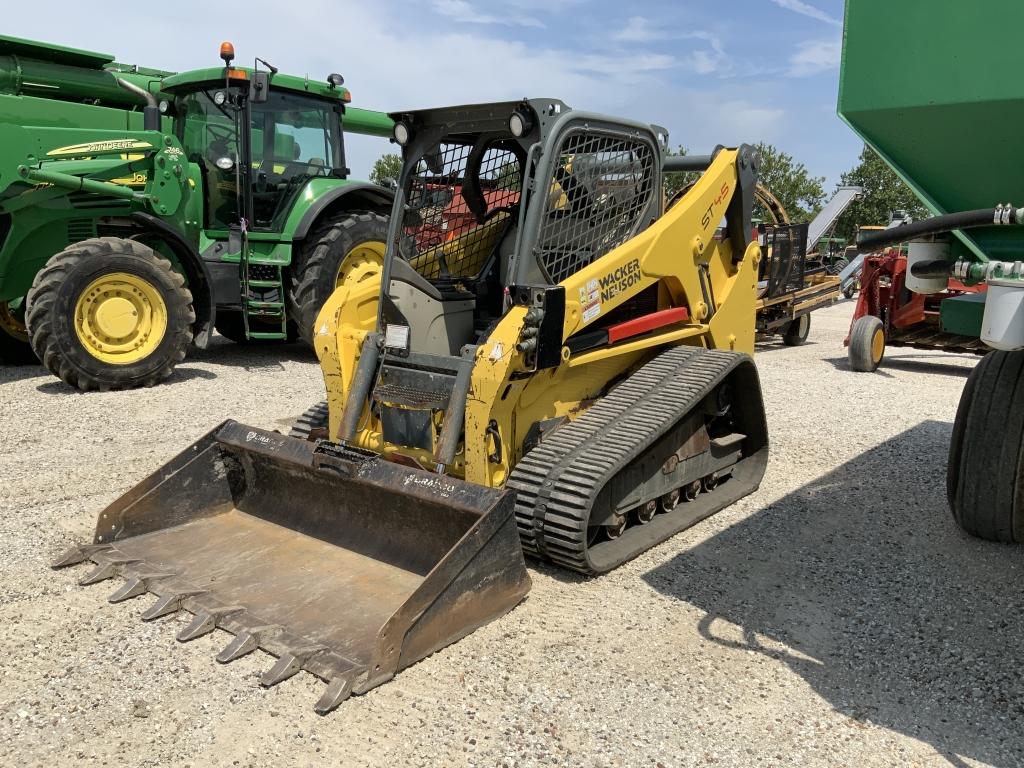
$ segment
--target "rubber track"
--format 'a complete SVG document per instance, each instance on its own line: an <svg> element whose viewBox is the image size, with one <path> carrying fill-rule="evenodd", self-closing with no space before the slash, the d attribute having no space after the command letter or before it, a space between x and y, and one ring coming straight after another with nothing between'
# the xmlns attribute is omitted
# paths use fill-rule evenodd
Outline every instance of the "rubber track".
<svg viewBox="0 0 1024 768"><path fill-rule="evenodd" d="M636 371L577 419L556 430L521 460L509 477L508 486L517 490L516 519L524 552L586 574L596 574L587 557L587 525L594 500L613 477L689 413L747 356L730 352L681 346L663 352Z"/></svg>
<svg viewBox="0 0 1024 768"><path fill-rule="evenodd" d="M327 427L329 415L328 404L325 400L317 403L307 409L295 422L290 429L289 433L289 437L304 439L308 439L310 434L315 429Z"/></svg>

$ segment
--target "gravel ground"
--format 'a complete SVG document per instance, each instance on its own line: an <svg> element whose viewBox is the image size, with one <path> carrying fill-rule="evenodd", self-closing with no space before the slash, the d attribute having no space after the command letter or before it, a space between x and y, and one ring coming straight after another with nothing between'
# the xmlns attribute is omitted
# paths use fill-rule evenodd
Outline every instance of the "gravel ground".
<svg viewBox="0 0 1024 768"><path fill-rule="evenodd" d="M917 351L893 351L877 375L849 372L842 343L852 302L815 313L810 342L798 349L764 344L758 355L773 444L769 470L759 492L603 578L587 579L530 563L533 591L515 611L321 719L311 710L323 684L303 673L267 692L256 681L271 659L258 652L224 667L213 660L229 636L219 631L184 646L173 639L185 616L141 623L142 601L107 605L112 582L78 588L83 568L52 572L46 564L68 544L90 537L96 511L225 417L279 429L322 394L319 371L311 354L295 346L242 350L224 341L184 362L168 385L131 393L77 395L38 368L0 369L0 409L5 439L0 447L0 624L0 765L239 766L375 765L758 766L1022 765L1024 757L1024 550L970 540L955 529L943 499L946 450L959 393L974 359Z"/></svg>

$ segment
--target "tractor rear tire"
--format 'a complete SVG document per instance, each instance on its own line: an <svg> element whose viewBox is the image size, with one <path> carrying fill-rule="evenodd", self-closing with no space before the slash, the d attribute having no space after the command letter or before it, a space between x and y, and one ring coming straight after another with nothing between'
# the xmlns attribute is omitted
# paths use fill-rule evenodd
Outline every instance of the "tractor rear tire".
<svg viewBox="0 0 1024 768"><path fill-rule="evenodd" d="M954 423L947 468L947 496L954 519L965 532L985 540L1004 543L1024 543L1024 352L993 351L984 356L969 376L961 397Z"/></svg>
<svg viewBox="0 0 1024 768"><path fill-rule="evenodd" d="M809 313L806 313L786 324L783 328L782 337L783 343L787 346L798 346L804 344L808 338L811 324L811 317Z"/></svg>
<svg viewBox="0 0 1024 768"><path fill-rule="evenodd" d="M291 271L291 289L289 293L289 312L297 323L300 337L312 345L314 326L319 310L338 286L344 283L361 281L380 273L387 238L388 218L369 212L346 212L330 219L313 231L298 252Z"/></svg>
<svg viewBox="0 0 1024 768"><path fill-rule="evenodd" d="M317 403L306 410L295 422L288 433L290 437L309 440L314 430L327 429L329 417L328 404L326 400Z"/></svg>
<svg viewBox="0 0 1024 768"><path fill-rule="evenodd" d="M39 360L34 353L29 342L27 330L22 323L10 308L7 301L0 301L0 363L8 365L39 365Z"/></svg>
<svg viewBox="0 0 1024 768"><path fill-rule="evenodd" d="M884 327L880 319L872 315L866 315L856 320L850 333L848 352L848 357L851 368L855 371L862 372L872 372L876 370L884 357L885 343Z"/></svg>
<svg viewBox="0 0 1024 768"><path fill-rule="evenodd" d="M191 295L182 276L174 271L170 262L142 243L120 238L104 237L85 240L70 246L50 259L36 277L27 297L26 323L32 348L47 369L69 385L82 391L108 391L151 386L169 377L192 341L195 318Z"/></svg>

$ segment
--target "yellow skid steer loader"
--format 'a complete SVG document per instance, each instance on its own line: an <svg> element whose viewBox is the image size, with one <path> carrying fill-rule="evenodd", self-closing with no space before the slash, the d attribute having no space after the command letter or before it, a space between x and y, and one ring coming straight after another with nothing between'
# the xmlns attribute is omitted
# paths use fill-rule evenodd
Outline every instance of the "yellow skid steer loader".
<svg viewBox="0 0 1024 768"><path fill-rule="evenodd" d="M751 359L759 246L751 240L751 214L759 159L751 147L719 148L710 156L673 159L671 169L704 171L686 195L664 213L661 181L665 131L646 124L577 111L557 100L539 99L393 114L404 159L382 274L342 285L323 308L313 330L328 397L298 423L301 440L227 421L100 513L93 544L72 548L56 565L95 562L83 584L124 576L111 602L151 593L157 595L144 620L185 609L195 616L177 637L186 641L219 628L235 635L217 659L226 662L259 648L278 658L261 682L270 686L304 669L329 682L316 710L322 714L513 608L530 589L523 553L588 574L603 573L755 490L765 470L768 442L759 382Z"/></svg>

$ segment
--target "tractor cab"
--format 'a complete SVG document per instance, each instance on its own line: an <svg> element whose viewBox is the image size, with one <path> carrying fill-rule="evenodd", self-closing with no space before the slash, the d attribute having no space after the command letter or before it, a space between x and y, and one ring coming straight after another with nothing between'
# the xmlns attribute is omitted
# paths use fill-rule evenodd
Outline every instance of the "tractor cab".
<svg viewBox="0 0 1024 768"><path fill-rule="evenodd" d="M164 90L174 96L174 102L163 107L173 111L174 131L191 161L199 165L203 177L207 230L228 230L244 221L248 231L279 231L294 199L308 180L325 177L344 178L346 174L341 126L344 106L351 98L339 75L331 75L325 85L268 71L231 66L232 49L226 43L221 50L227 66L175 75L163 81Z"/></svg>
<svg viewBox="0 0 1024 768"><path fill-rule="evenodd" d="M218 263L239 261L240 286L238 306L247 338L282 338L287 336L284 281L281 264L287 262L275 248L278 240L290 241L289 218L299 197L314 179L346 179L342 119L350 95L340 75L331 74L324 83L281 74L260 59L252 69L232 66L233 47L226 42L220 50L226 66L182 73L165 79L161 87L174 98L161 104L161 109L172 115L175 134L192 165L198 168L198 178L192 180L201 191L201 227L197 233L203 253L214 251Z"/></svg>

